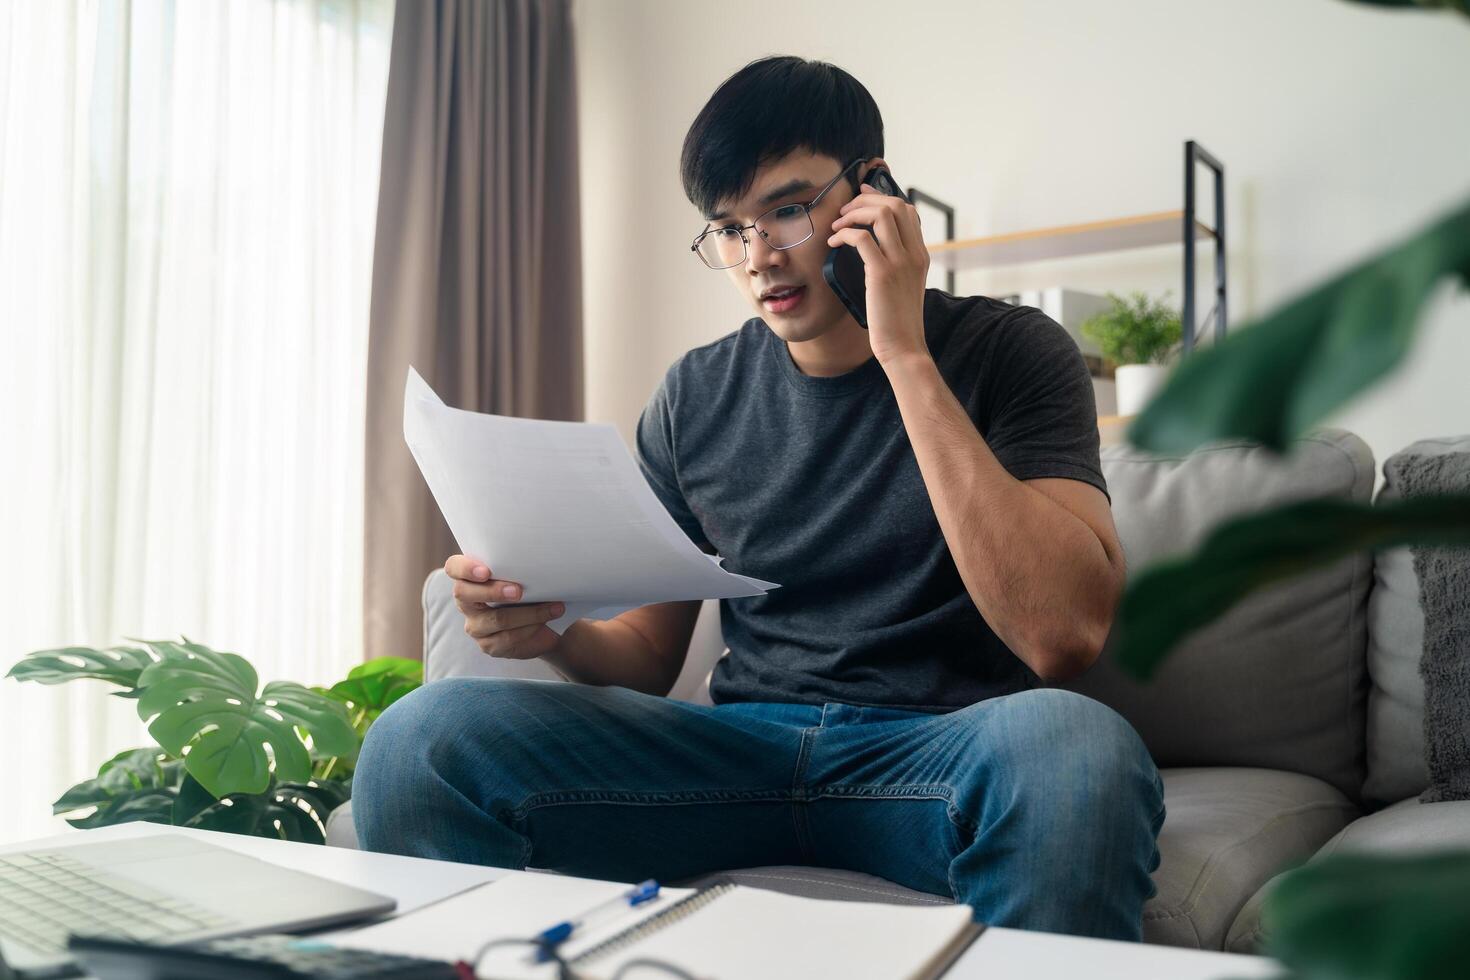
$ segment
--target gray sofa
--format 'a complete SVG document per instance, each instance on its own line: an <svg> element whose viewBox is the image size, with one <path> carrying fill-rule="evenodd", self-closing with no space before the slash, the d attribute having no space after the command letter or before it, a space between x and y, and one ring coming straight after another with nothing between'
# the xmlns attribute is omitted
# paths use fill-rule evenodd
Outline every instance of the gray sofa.
<svg viewBox="0 0 1470 980"><path fill-rule="evenodd" d="M1352 849L1402 850L1439 845L1470 847L1470 802L1418 803L1428 782L1423 741L1423 689L1417 667L1424 637L1411 554L1403 548L1374 558L1365 554L1257 594L1181 645L1151 683L1141 685L1120 673L1108 655L1070 687L1114 707L1138 729L1164 775L1167 817L1161 834L1157 894L1144 909L1146 941L1250 953L1261 944L1260 907L1275 875L1316 855ZM1367 502L1373 494L1375 465L1368 447L1352 433L1326 429L1309 435L1284 459L1245 444L1220 444L1182 457L1157 457L1123 446L1104 447L1102 460L1131 573L1157 559L1191 549L1221 518L1289 500L1325 495ZM558 680L546 664L489 659L466 636L443 572L435 572L424 586L426 678L491 674ZM802 894L909 903L947 903L948 896L923 895L870 876L822 869L781 867L738 870L732 876L748 884ZM705 602L684 670L670 696L707 703L706 677L723 650L718 627L718 603ZM332 814L328 843L354 846L349 805ZM1417 443L1406 452L1470 452L1470 437Z"/></svg>

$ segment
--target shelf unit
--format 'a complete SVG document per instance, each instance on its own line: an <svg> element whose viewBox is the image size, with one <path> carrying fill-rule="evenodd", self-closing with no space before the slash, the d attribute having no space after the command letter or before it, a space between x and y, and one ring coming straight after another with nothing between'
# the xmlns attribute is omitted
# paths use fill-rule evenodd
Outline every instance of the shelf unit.
<svg viewBox="0 0 1470 980"><path fill-rule="evenodd" d="M947 271L947 290L953 294L956 271L995 267L1183 242L1182 350L1187 355L1207 326L1213 323L1216 342L1224 336L1227 325L1226 294L1227 281L1223 163L1193 140L1185 142L1184 205L1182 209L960 240L954 240L954 208L916 188L907 189L912 202L936 207L946 214L946 239L927 244L932 264ZM1196 242L1201 238L1213 240L1215 263L1215 299L1202 324L1196 314ZM1213 172L1214 226L1206 225L1196 217L1196 170L1203 163Z"/></svg>
<svg viewBox="0 0 1470 980"><path fill-rule="evenodd" d="M1136 416L1132 415L1103 415L1098 417L1098 426L1101 446L1105 446L1123 444L1126 440L1126 430Z"/></svg>
<svg viewBox="0 0 1470 980"><path fill-rule="evenodd" d="M961 240L953 240L929 244L931 264L950 271L985 268L1174 243L1180 239L1183 209ZM1213 237L1213 231L1202 222L1194 221L1195 237Z"/></svg>

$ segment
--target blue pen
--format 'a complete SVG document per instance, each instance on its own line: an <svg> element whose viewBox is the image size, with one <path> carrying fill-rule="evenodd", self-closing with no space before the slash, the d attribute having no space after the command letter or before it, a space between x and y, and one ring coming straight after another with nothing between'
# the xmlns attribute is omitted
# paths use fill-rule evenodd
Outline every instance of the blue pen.
<svg viewBox="0 0 1470 980"><path fill-rule="evenodd" d="M563 921L539 933L536 938L540 948L537 959L543 961L550 958L549 953L572 936L574 932L587 926L611 913L633 908L655 899L659 894L660 886L657 881L650 879L639 884L619 895L584 912L575 918Z"/></svg>

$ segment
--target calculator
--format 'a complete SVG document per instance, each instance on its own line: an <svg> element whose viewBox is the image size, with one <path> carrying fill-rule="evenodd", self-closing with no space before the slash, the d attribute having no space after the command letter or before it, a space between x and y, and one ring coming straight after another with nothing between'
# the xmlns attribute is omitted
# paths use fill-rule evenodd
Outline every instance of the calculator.
<svg viewBox="0 0 1470 980"><path fill-rule="evenodd" d="M183 945L163 946L114 938L73 935L68 948L80 966L100 980L289 980L300 978L329 978L333 980L463 980L470 976L448 962L332 946L324 942L285 934L269 934L221 939Z"/></svg>

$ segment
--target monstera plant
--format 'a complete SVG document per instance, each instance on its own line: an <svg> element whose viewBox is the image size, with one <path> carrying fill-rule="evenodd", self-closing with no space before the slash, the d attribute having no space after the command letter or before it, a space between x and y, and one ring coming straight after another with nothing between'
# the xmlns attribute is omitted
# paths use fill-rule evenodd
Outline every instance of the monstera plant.
<svg viewBox="0 0 1470 980"><path fill-rule="evenodd" d="M1427 297L1444 280L1470 287L1470 199L1408 237L1289 302L1216 346L1185 359L1129 431L1130 441L1145 449L1180 453L1217 439L1244 438L1283 451L1298 434L1344 405L1399 364L1412 344ZM1194 554L1146 569L1130 583L1119 609L1114 657L1139 679L1149 677L1185 635L1217 618L1252 591L1335 561L1351 552L1405 545L1470 546L1470 495L1409 499L1375 507L1330 500L1309 500L1230 520L1212 531ZM1470 975L1470 851L1442 851L1419 855L1334 855L1291 872L1269 893L1263 911L1268 948L1298 980L1444 980ZM1470 0L1354 0L1382 6L1446 8L1470 16Z"/></svg>
<svg viewBox="0 0 1470 980"><path fill-rule="evenodd" d="M156 745L122 751L102 764L97 775L70 788L52 806L74 826L88 828L132 821L145 821L323 844L326 816L350 797L353 766L365 732L383 710L423 682L420 662L387 656L361 664L329 689L276 680L261 687L255 669L242 657L184 639L151 641L102 649L71 647L32 652L15 665L6 676L49 685L91 678L119 686L114 696L133 700Z"/></svg>

